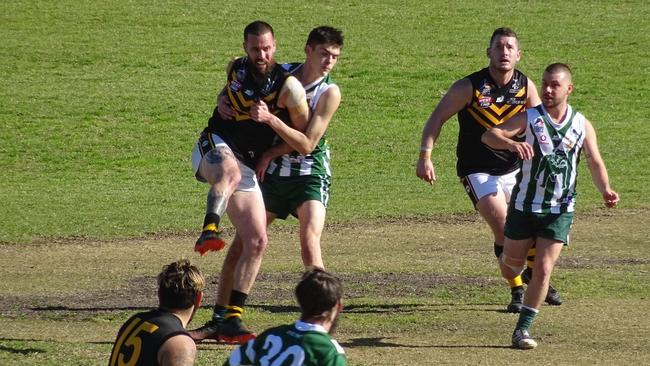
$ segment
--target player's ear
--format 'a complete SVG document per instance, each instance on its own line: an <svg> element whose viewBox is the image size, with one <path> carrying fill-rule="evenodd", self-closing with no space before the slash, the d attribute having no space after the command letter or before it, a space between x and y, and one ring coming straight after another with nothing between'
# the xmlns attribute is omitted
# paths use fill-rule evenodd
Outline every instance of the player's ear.
<svg viewBox="0 0 650 366"><path fill-rule="evenodd" d="M199 291L196 296L194 301L194 305L195 309L199 309L203 298L203 291Z"/></svg>

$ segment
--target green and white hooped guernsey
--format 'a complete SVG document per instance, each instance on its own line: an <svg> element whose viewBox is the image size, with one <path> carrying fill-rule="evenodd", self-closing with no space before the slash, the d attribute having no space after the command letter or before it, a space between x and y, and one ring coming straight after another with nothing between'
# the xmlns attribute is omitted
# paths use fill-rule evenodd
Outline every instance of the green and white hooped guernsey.
<svg viewBox="0 0 650 366"><path fill-rule="evenodd" d="M579 157L586 134L584 116L576 111L569 105L564 120L557 124L553 122L545 109L541 105L527 110L527 126L525 134L525 141L533 147L534 155L532 159L523 161L521 170L517 177L517 183L513 189L511 202L517 210L524 212L541 213L559 213L572 212L575 206L577 170Z"/></svg>
<svg viewBox="0 0 650 366"><path fill-rule="evenodd" d="M330 156L330 151L326 136L324 134L317 144L315 148L310 154L302 155L295 151L291 153L278 157L271 162L267 170L267 174L280 177L311 176L322 176L331 177ZM315 111L316 106L322 94L335 84L328 74L312 83L305 86L307 101L312 112ZM282 64L281 66L291 73L295 73L303 65L299 63Z"/></svg>

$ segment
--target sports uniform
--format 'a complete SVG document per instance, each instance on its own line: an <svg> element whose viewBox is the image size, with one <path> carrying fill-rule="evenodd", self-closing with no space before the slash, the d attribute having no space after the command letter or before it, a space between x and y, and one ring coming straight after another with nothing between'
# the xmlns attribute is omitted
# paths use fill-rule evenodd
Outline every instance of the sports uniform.
<svg viewBox="0 0 650 366"><path fill-rule="evenodd" d="M158 352L165 341L174 336L179 335L188 335L179 318L171 313L159 309L150 311L139 313L128 319L120 329L113 347L109 364L110 366L117 365L126 365L141 366L158 365Z"/></svg>
<svg viewBox="0 0 650 366"><path fill-rule="evenodd" d="M245 365L297 365L314 366L319 365L342 366L347 364L343 348L333 339L322 326L301 321L296 321L295 323L276 327L267 330L254 339L234 350L224 365L232 366Z"/></svg>
<svg viewBox="0 0 650 366"><path fill-rule="evenodd" d="M575 202L577 170L580 153L586 133L584 116L576 111L568 104L566 116L560 123L554 123L542 105L527 111L527 126L524 140L533 147L534 155L532 159L523 161L516 185L513 190L505 232L506 236L515 240L539 236L558 240L567 243L569 230L572 221Z"/></svg>
<svg viewBox="0 0 650 366"><path fill-rule="evenodd" d="M280 92L290 74L278 65L274 65L266 80L262 86L258 86L254 80L248 65L247 58L243 57L235 60L229 69L226 90L228 99L237 116L232 120L226 120L221 117L216 106L208 122L208 126L204 129L192 153L192 164L196 175L202 157L210 150L221 144L227 145L239 161L242 174L242 190L257 185L254 172L255 166L260 155L277 141L277 135L269 126L252 120L250 114L250 108L257 100L262 100L267 104L269 111L284 121L290 120L287 110L277 107ZM197 176L198 180L204 181L203 177Z"/></svg>
<svg viewBox="0 0 650 366"><path fill-rule="evenodd" d="M290 214L295 214L295 210L304 202L310 200L318 200L327 208L329 200L329 190L331 183L330 151L326 136L323 135L312 152L305 155L294 152L280 156L272 161L267 169L265 178L261 186L267 211L272 212L280 219L284 219ZM305 86L307 101L312 112L315 110L322 94L335 84L328 74ZM287 72L294 73L302 67L301 63L282 64L282 66Z"/></svg>
<svg viewBox="0 0 650 366"><path fill-rule="evenodd" d="M472 101L458 113L459 131L456 154L457 158L457 173L470 198L475 206L481 197L498 191L504 191L507 199L515 179L516 171L519 167L517 156L507 150L493 150L481 142L481 135L488 129L503 122L526 108L528 79L523 73L515 69L511 81L500 88L489 73L489 68L485 68L466 77L472 83Z"/></svg>

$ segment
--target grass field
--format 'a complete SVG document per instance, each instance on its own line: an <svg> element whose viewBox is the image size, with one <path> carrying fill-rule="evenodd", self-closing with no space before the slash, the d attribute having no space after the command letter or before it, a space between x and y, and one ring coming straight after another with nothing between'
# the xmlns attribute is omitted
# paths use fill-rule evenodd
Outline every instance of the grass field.
<svg viewBox="0 0 650 366"><path fill-rule="evenodd" d="M646 101L650 99L650 9L644 1L518 1L492 7L478 2L407 1L247 2L248 10L234 2L112 1L10 1L0 2L0 205L0 322L0 365L70 365L105 364L117 328L132 312L154 305L153 278L163 264L184 255L194 259L213 280L223 254L197 258L190 249L202 219L206 187L193 179L189 163L190 148L211 112L216 94L223 84L226 61L241 54L241 31L252 19L265 19L274 26L278 42L277 60L301 60L305 34L316 25L331 24L344 30L347 45L333 75L343 91L343 101L329 132L333 149L334 187L324 244L326 265L345 279L349 298L338 336L352 365L524 363L524 354L506 348L515 317L500 312L509 297L492 259L490 234L473 212L455 175L456 120L448 122L433 155L440 180L431 188L413 174L422 125L451 82L487 65L485 50L492 29L507 25L519 32L523 54L519 67L539 85L540 72L550 62L565 61L573 67L576 90L570 101L594 123L613 186L623 196L619 209L604 211L584 165L581 170L580 197L572 244L563 255L553 279L568 302L557 308L544 307L533 332L543 340L539 349L525 354L532 364L650 364L647 315L650 291L648 237L650 151ZM296 317L290 290L300 271L293 220L270 231L271 245L247 317L255 330ZM216 364L225 358L228 346L200 345L199 364ZM195 325L210 317L208 308L200 310Z"/></svg>

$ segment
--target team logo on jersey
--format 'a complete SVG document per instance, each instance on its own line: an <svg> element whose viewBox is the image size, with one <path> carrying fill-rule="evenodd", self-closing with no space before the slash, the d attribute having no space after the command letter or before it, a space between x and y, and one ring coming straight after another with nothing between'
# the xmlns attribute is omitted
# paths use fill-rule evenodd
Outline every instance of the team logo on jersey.
<svg viewBox="0 0 650 366"><path fill-rule="evenodd" d="M480 97L478 100L479 105L483 108L487 108L491 105L492 101L492 98L489 96L485 96L487 97Z"/></svg>
<svg viewBox="0 0 650 366"><path fill-rule="evenodd" d="M250 89L246 89L244 92L245 95L249 97L252 97L254 95L254 91Z"/></svg>
<svg viewBox="0 0 650 366"><path fill-rule="evenodd" d="M526 103L526 101L527 100L514 97L511 97L508 101L507 103L511 105L522 105Z"/></svg>
<svg viewBox="0 0 650 366"><path fill-rule="evenodd" d="M514 79L514 81L513 81L510 89L509 90L510 93L517 93L521 87L519 79Z"/></svg>
<svg viewBox="0 0 650 366"><path fill-rule="evenodd" d="M487 80L483 80L479 88L481 95L486 96L490 94L492 87L492 86Z"/></svg>
<svg viewBox="0 0 650 366"><path fill-rule="evenodd" d="M504 101L505 97L504 96L501 96L497 97L497 98L495 102L498 103L502 103Z"/></svg>
<svg viewBox="0 0 650 366"><path fill-rule="evenodd" d="M542 133L544 130L544 121L542 117L538 117L538 118L534 120L533 125L533 129L535 133Z"/></svg>
<svg viewBox="0 0 650 366"><path fill-rule="evenodd" d="M232 80L230 83L230 88L233 92L237 92L241 89L242 85L241 83L236 80Z"/></svg>

